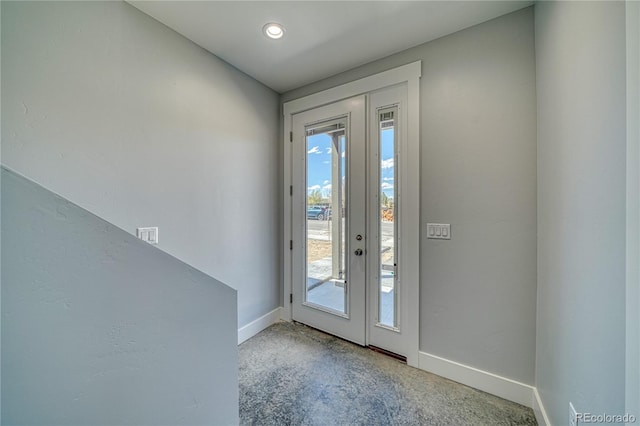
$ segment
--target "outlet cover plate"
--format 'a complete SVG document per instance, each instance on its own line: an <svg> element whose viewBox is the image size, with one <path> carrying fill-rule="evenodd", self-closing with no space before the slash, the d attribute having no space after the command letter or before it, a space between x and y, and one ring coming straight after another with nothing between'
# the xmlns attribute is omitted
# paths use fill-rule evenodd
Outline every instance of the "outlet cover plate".
<svg viewBox="0 0 640 426"><path fill-rule="evenodd" d="M158 244L158 227L141 227L137 229L137 237L142 240L151 244Z"/></svg>
<svg viewBox="0 0 640 426"><path fill-rule="evenodd" d="M572 426L576 426L578 425L577 418L577 413L572 403L573 402L569 402L569 425Z"/></svg>

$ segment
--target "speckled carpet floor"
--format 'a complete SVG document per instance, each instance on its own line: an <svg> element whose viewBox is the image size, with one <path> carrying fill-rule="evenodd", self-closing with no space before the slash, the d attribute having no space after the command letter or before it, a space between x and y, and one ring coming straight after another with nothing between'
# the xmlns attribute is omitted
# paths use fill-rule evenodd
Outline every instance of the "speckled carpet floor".
<svg viewBox="0 0 640 426"><path fill-rule="evenodd" d="M303 325L283 322L270 327L239 346L240 420L241 425L456 425L537 425L531 409L409 366L392 358L328 335Z"/></svg>

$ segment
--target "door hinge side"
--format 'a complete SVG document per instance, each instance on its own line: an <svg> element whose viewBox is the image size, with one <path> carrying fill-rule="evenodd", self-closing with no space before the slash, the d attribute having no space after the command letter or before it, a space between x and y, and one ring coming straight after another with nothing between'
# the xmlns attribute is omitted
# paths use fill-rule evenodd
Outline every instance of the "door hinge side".
<svg viewBox="0 0 640 426"><path fill-rule="evenodd" d="M294 241L290 240L290 250L293 250L293 242Z"/></svg>
<svg viewBox="0 0 640 426"><path fill-rule="evenodd" d="M293 187L294 186L290 185L290 196L294 195L293 194Z"/></svg>
<svg viewBox="0 0 640 426"><path fill-rule="evenodd" d="M293 132L290 132L290 142L293 142Z"/></svg>
<svg viewBox="0 0 640 426"><path fill-rule="evenodd" d="M293 295L294 294L290 293L290 303L293 303Z"/></svg>

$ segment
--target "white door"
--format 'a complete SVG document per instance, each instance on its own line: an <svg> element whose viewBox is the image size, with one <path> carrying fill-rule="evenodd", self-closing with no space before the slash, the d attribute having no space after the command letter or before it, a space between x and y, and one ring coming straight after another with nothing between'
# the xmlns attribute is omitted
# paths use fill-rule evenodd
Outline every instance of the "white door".
<svg viewBox="0 0 640 426"><path fill-rule="evenodd" d="M365 259L366 207L365 96L359 96L293 115L292 120L292 251L292 278L293 288L292 319L362 345L366 345L366 306L365 289L366 267Z"/></svg>
<svg viewBox="0 0 640 426"><path fill-rule="evenodd" d="M405 287L410 284L401 274L404 256L398 236L417 231L402 227L403 197L400 175L405 157L402 147L406 132L405 111L407 84L390 87L292 115L292 319L362 345L374 346L402 356L409 355L411 343L407 325L411 320L407 314L410 294Z"/></svg>

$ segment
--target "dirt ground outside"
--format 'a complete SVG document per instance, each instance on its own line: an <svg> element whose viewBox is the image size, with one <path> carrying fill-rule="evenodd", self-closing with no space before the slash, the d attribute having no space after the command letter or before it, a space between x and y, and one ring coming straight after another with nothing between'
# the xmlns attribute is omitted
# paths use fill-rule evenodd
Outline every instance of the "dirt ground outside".
<svg viewBox="0 0 640 426"><path fill-rule="evenodd" d="M332 245L331 241L310 239L308 241L307 255L308 253L308 262L313 262L327 257L331 257L332 253Z"/></svg>

